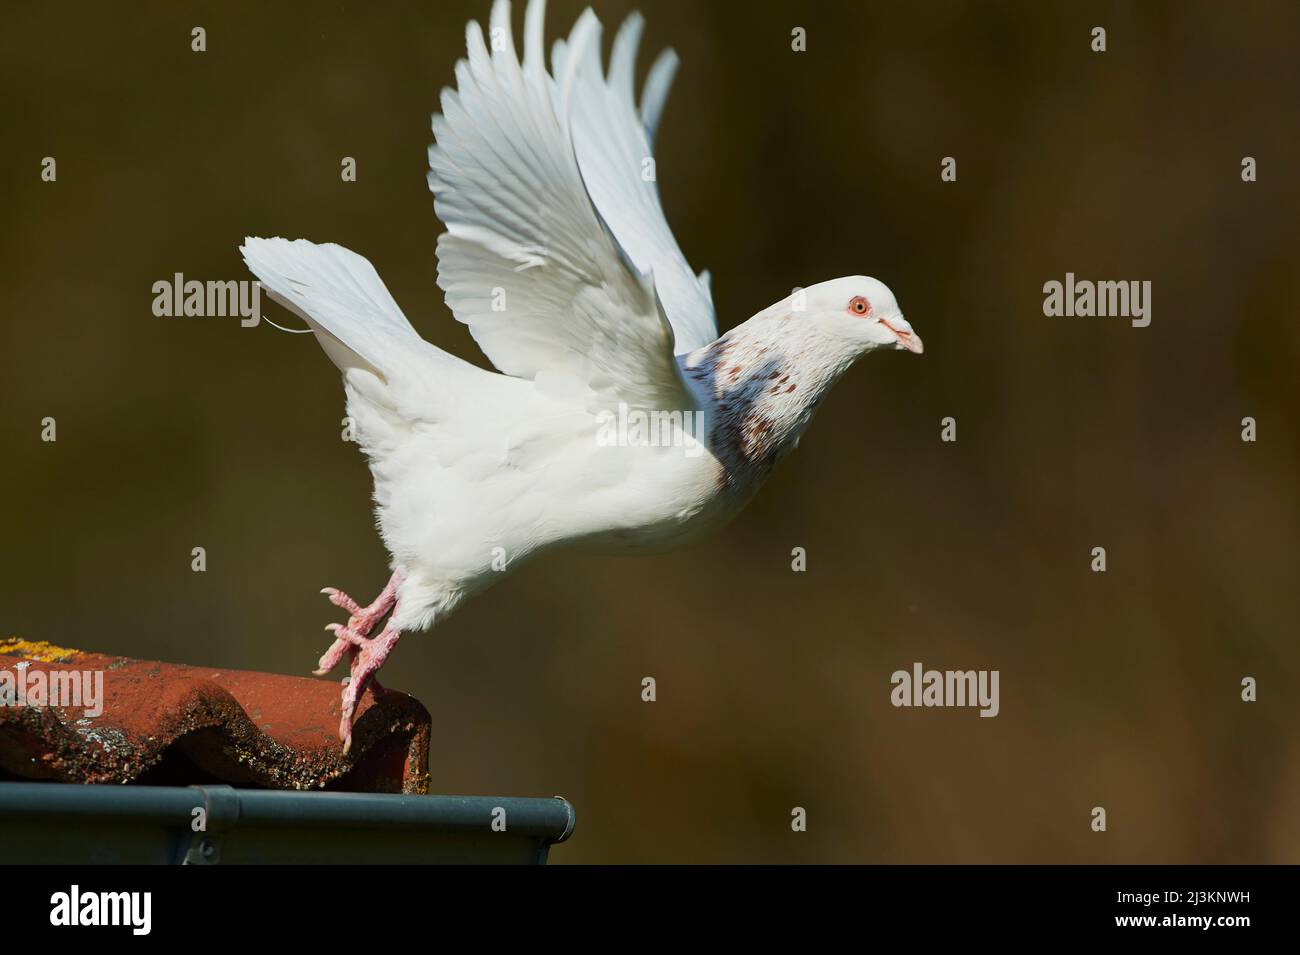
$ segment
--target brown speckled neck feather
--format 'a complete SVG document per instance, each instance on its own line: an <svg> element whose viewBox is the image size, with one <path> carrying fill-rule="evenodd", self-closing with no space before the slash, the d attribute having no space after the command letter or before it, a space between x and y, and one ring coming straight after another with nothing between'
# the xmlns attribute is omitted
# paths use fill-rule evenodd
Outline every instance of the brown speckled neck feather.
<svg viewBox="0 0 1300 955"><path fill-rule="evenodd" d="M768 476L775 464L793 449L826 392L851 363L854 355L828 352L817 337L805 333L800 314L790 310L786 301L781 306L759 314L709 345L681 358L682 369L705 409L709 448L721 466L719 488L748 495Z"/></svg>

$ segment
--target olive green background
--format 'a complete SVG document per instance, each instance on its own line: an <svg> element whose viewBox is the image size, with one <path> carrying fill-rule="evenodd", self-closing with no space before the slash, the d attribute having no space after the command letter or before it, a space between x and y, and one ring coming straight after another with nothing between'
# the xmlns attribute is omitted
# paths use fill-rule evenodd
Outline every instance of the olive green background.
<svg viewBox="0 0 1300 955"><path fill-rule="evenodd" d="M434 714L433 785L436 792L568 796L580 822L554 861L1300 862L1297 429L1300 11L1293 3L670 3L650 3L641 68L669 42L684 60L661 126L657 168L667 215L694 267L709 268L724 329L802 285L860 272L888 282L927 350L870 357L839 383L797 451L732 527L689 551L642 560L559 555L524 568L429 633L406 636L386 670L385 684L414 692ZM246 233L338 241L370 258L422 335L453 353L484 361L434 286L436 221L424 177L430 115L462 49L464 23L489 11L480 3L38 4L7 10L0 44L3 162L0 421L0 632L143 658L307 674L340 616L316 591L328 583L368 598L385 583L387 557L372 524L369 471L355 446L341 441L339 376L311 339L221 318L157 318L150 312L155 280L247 278L236 248ZM1001 671L1001 715L891 707L889 675L912 664ZM1070 270L1080 278L1152 280L1153 323L1043 317L1042 284ZM548 37L567 32L580 6L558 1L548 12ZM599 2L609 35L631 5ZM958 158L958 182L939 181L941 157ZM1108 52L1089 51L1094 25L1108 27ZM1259 680L1259 702L1240 702L1242 677ZM57 183L39 181L41 157L58 159ZM941 444L939 420L957 418L958 442ZM357 158L359 181L340 181L341 157ZM1094 545L1108 549L1108 572L1089 571ZM1090 810L1108 810L1109 832L1090 832ZM207 28L208 53L189 50L194 25ZM207 548L208 572L190 572L192 547ZM1239 440L1245 415L1258 419L1258 443ZM57 418L57 443L40 442L42 417ZM790 831L793 806L808 809L808 832ZM1240 181L1245 155L1258 159L1259 182ZM792 27L807 28L808 52L790 51ZM658 702L640 701L644 676L658 680ZM807 548L808 572L791 572L793 547Z"/></svg>

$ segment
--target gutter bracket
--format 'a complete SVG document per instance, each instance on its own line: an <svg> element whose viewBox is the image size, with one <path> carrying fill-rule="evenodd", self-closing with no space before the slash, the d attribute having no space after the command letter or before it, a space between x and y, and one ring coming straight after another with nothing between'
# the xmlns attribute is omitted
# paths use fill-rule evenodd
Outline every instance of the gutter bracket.
<svg viewBox="0 0 1300 955"><path fill-rule="evenodd" d="M182 861L182 865L211 865L220 863L220 850L222 834L237 827L240 817L240 798L238 792L229 785L188 786L197 792L202 800L201 815L191 815L191 841ZM203 823L202 828L195 828L201 818Z"/></svg>

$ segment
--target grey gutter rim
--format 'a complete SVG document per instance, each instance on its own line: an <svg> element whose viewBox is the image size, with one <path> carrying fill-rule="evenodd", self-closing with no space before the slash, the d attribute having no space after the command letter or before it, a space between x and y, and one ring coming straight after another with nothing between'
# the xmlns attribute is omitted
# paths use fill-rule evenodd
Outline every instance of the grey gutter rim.
<svg viewBox="0 0 1300 955"><path fill-rule="evenodd" d="M544 798L379 794L335 792L237 789L226 785L171 787L0 782L0 819L66 818L116 820L189 826L193 809L221 806L221 814L239 828L347 826L365 829L405 828L475 832L490 831L495 810L504 808L508 832L541 839L550 844L562 842L572 834L577 816L571 804L561 797Z"/></svg>

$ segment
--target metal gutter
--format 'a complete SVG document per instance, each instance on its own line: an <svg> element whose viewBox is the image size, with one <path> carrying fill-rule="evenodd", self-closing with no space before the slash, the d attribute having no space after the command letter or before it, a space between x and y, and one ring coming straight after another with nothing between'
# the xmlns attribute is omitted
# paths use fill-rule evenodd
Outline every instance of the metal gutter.
<svg viewBox="0 0 1300 955"><path fill-rule="evenodd" d="M568 839L576 823L573 807L563 798L512 798L251 790L221 785L178 787L83 785L14 782L0 784L0 839L9 860L27 863L205 864L456 863L546 863L550 846Z"/></svg>

